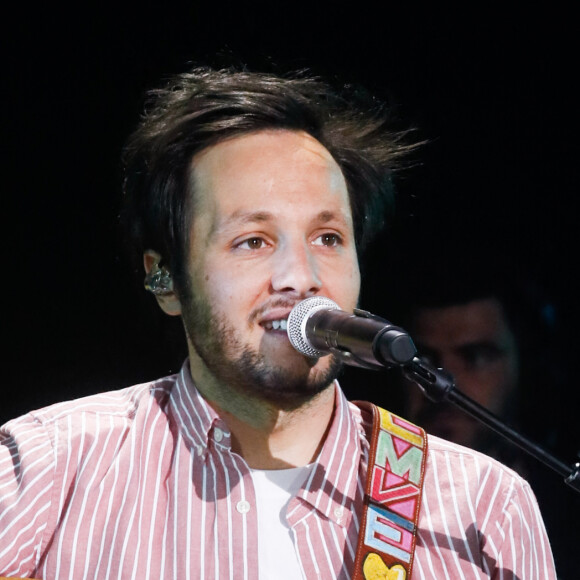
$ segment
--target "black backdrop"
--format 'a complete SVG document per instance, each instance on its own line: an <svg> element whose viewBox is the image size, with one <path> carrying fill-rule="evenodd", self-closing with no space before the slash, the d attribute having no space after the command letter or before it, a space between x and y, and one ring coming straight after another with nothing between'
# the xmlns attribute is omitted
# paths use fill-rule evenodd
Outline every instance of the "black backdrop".
<svg viewBox="0 0 580 580"><path fill-rule="evenodd" d="M0 266L5 297L2 321L5 357L1 421L41 405L155 377L177 368L182 354L171 327L167 327L129 270L118 235L117 218L120 196L120 153L124 140L139 118L144 90L155 86L163 76L184 70L190 62L216 62L216 53L232 53L252 68L287 69L311 68L314 72L363 85L396 106L399 117L419 128L417 136L429 140L417 168L400 177L400 211L391 233L374 246L369 272L372 284L366 292L367 307L397 321L389 297L398 283L397 268L427 254L441 260L449 250L469 265L482 252L538 279L557 309L569 361L577 358L575 330L580 320L576 258L580 245L577 238L578 141L580 92L577 81L577 33L573 19L555 9L491 12L471 5L471 14L428 12L411 7L405 15L386 4L361 3L221 3L214 8L193 1L186 9L163 4L69 9L28 5L2 22L2 127L2 251ZM578 411L574 374L560 402L563 421L574 422ZM384 381L373 376L357 394L388 404L388 389L377 391ZM564 451L580 447L577 436Z"/></svg>

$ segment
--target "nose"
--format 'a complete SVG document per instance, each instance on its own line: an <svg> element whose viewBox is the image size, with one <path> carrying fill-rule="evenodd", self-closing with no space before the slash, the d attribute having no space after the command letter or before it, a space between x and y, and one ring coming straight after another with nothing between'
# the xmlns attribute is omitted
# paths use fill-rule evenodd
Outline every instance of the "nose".
<svg viewBox="0 0 580 580"><path fill-rule="evenodd" d="M292 243L287 243L280 247L273 257L274 263L271 283L273 292L288 294L301 298L316 294L321 289L322 283L319 273L317 261L306 241L297 241Z"/></svg>

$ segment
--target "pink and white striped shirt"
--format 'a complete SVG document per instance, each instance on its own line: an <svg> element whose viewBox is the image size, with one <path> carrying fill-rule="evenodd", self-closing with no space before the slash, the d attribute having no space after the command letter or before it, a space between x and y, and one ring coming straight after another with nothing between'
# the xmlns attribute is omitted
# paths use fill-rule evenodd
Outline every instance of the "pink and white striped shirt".
<svg viewBox="0 0 580 580"><path fill-rule="evenodd" d="M231 451L229 429L196 391L186 364L179 374L150 383L52 406L6 423L0 435L0 575L54 579L258 579L258 549L256 499L250 471L243 458ZM555 579L552 556L538 507L529 486L510 469L475 452L430 436L429 451L414 568L413 579L500 578ZM352 572L369 448L365 433L366 417L336 389L336 411L316 467L297 496L289 503L287 515L305 579L349 578Z"/></svg>

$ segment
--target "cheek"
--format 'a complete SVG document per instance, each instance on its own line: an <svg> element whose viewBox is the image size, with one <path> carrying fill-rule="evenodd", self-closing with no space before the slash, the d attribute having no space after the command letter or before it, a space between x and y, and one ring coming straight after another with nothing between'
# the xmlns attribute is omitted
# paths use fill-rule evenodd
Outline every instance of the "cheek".
<svg viewBox="0 0 580 580"><path fill-rule="evenodd" d="M256 269L243 264L229 264L221 267L214 267L210 272L205 275L205 285L208 296L214 302L219 303L226 308L236 303L251 301L253 297L259 294L260 282L260 276Z"/></svg>
<svg viewBox="0 0 580 580"><path fill-rule="evenodd" d="M357 305L360 292L361 280L360 271L355 257L351 262L348 270L337 269L333 272L333 276L338 287L343 287L348 298L348 301L353 308ZM345 277L345 271L349 272Z"/></svg>
<svg viewBox="0 0 580 580"><path fill-rule="evenodd" d="M472 395L475 399L493 412L500 412L504 402L512 391L515 384L512 376L507 366L503 364L498 364L483 373L479 373L477 377L474 381L474 386L477 391Z"/></svg>
<svg viewBox="0 0 580 580"><path fill-rule="evenodd" d="M360 269L357 261L354 266L351 279L352 279L353 287L357 294L357 297L360 291L361 282L361 278Z"/></svg>

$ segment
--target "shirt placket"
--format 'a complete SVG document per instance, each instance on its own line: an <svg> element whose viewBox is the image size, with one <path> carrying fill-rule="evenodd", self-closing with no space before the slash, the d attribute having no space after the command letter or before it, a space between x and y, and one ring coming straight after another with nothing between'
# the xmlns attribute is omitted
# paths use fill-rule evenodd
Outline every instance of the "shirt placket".
<svg viewBox="0 0 580 580"><path fill-rule="evenodd" d="M231 449L231 437L224 422L218 419L208 433L208 466L210 471L215 472L215 494L213 503L214 517L219 533L217 541L219 545L213 545L214 555L219 554L217 561L216 577L250 580L258 580L258 528L256 495L250 471L245 461Z"/></svg>

